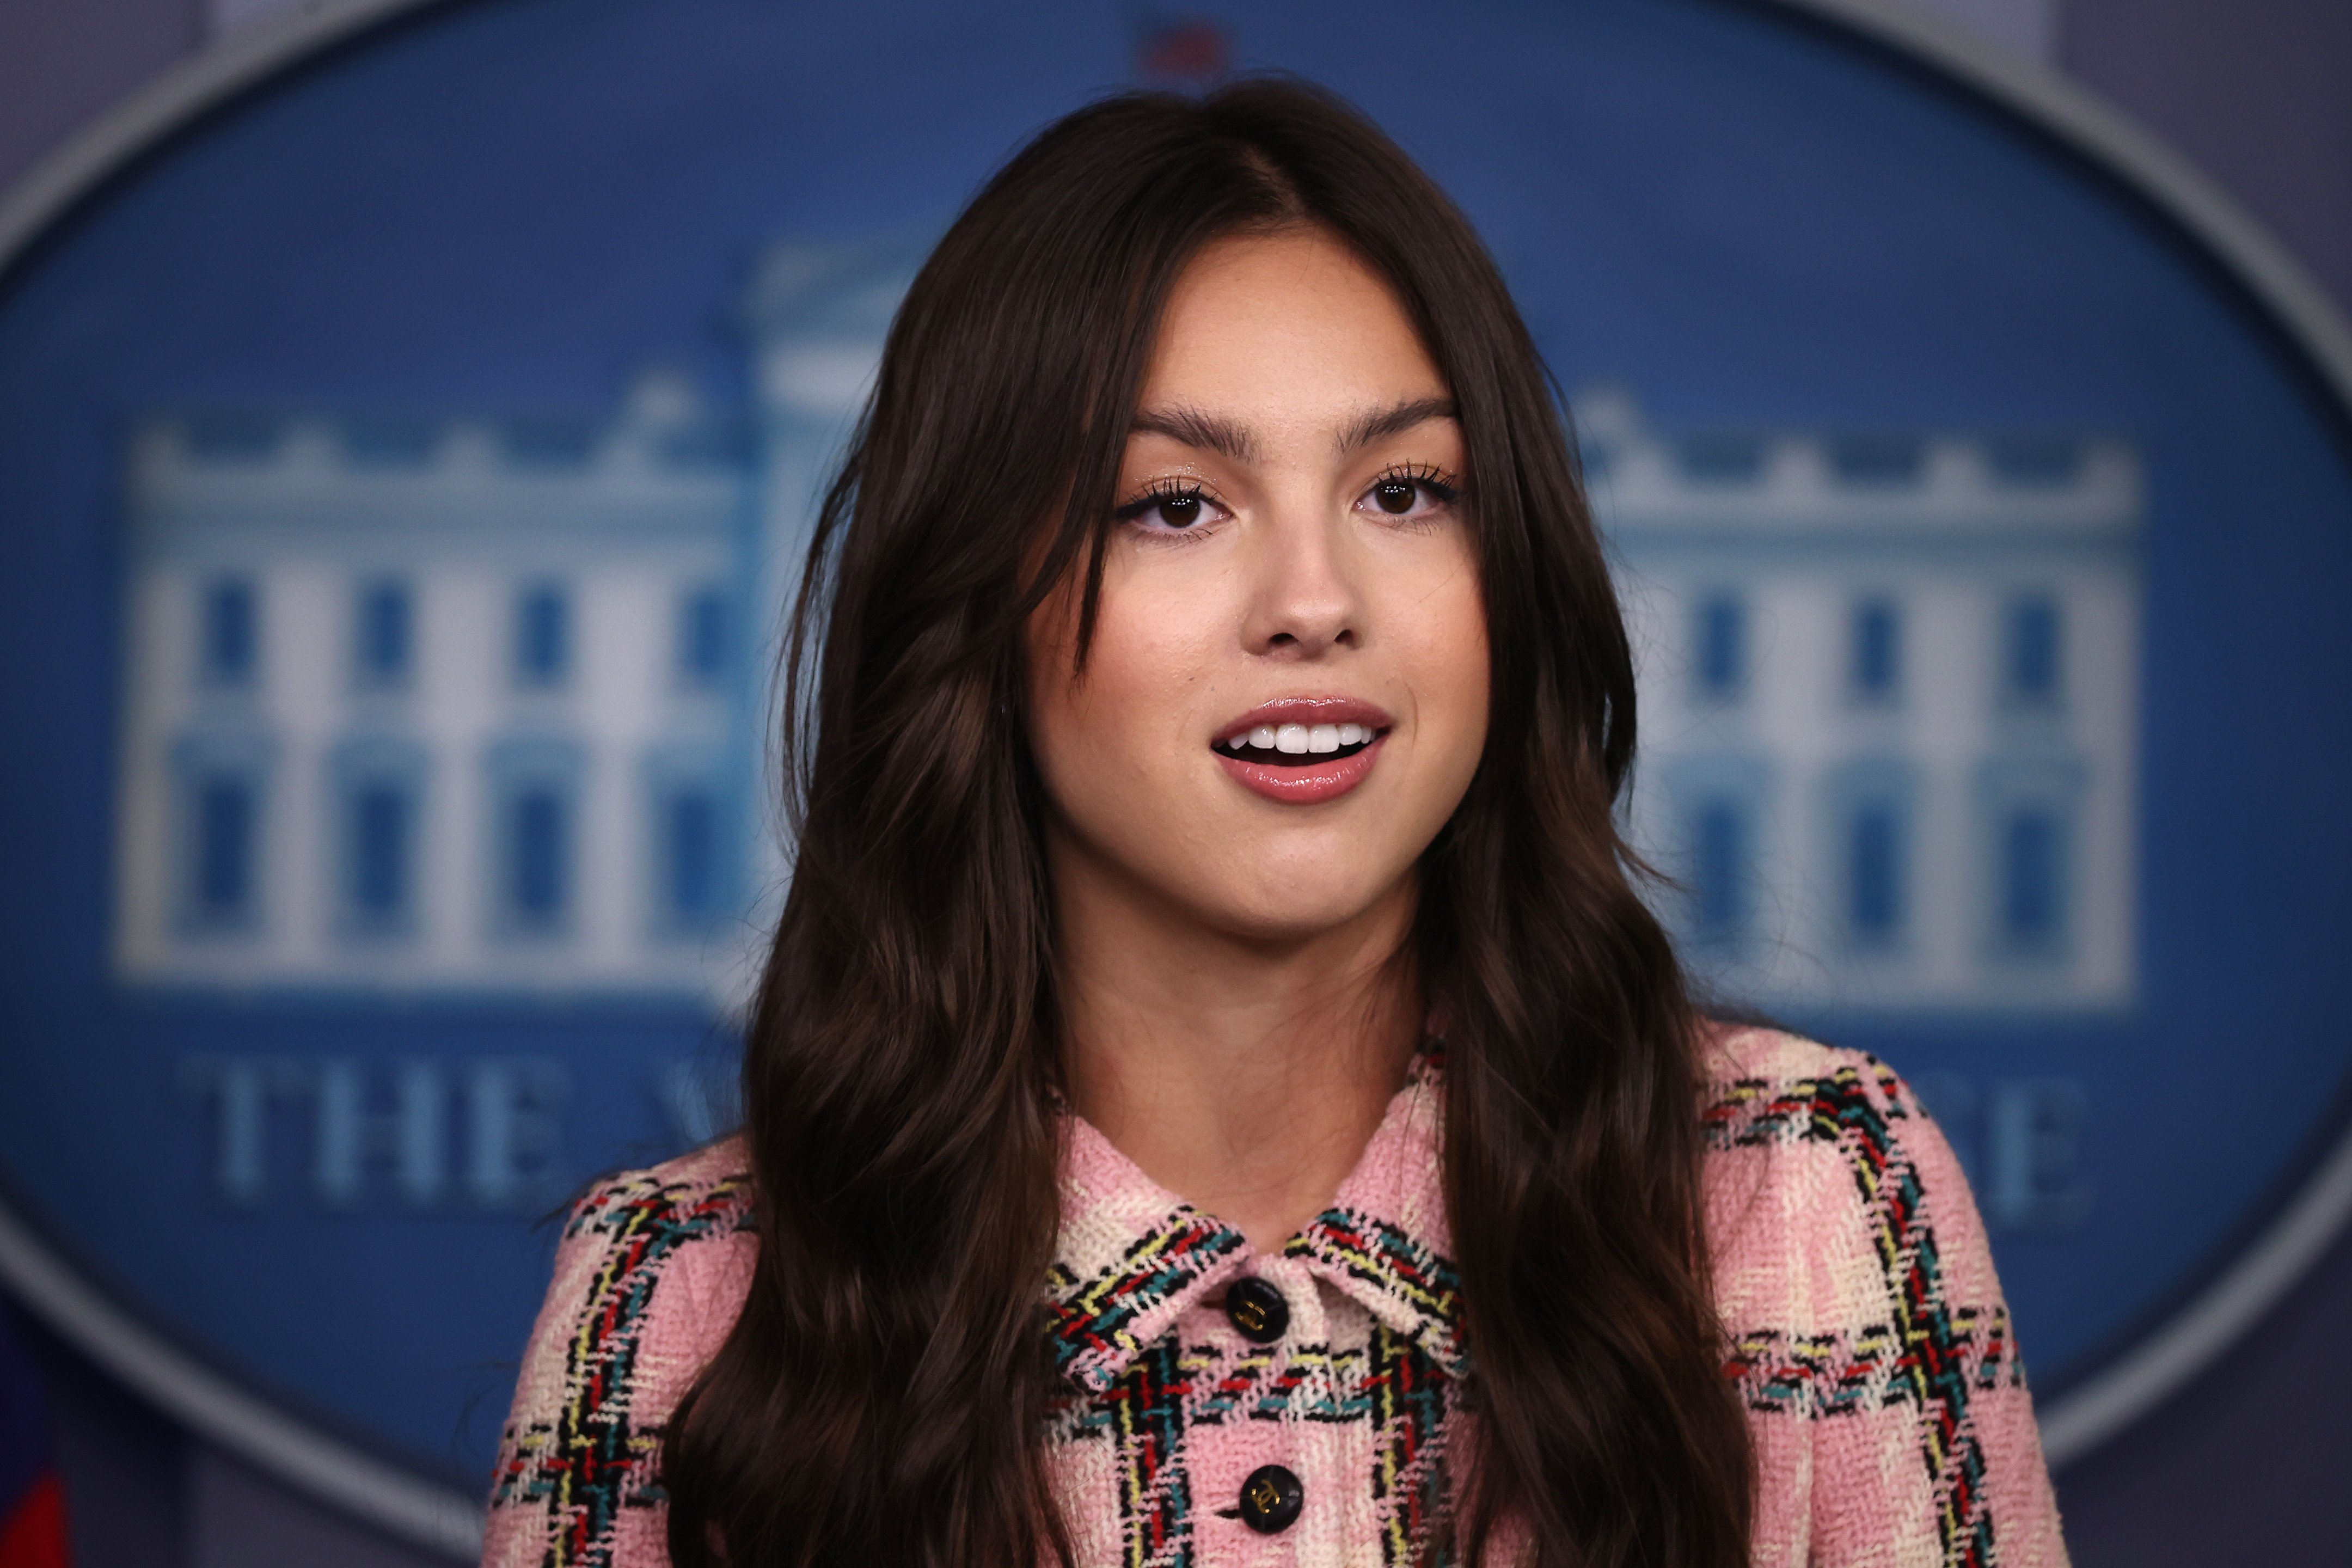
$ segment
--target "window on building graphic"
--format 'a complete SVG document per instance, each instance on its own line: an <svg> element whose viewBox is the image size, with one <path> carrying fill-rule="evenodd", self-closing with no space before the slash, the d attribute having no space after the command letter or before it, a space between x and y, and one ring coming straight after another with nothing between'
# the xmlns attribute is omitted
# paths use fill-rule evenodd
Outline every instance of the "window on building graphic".
<svg viewBox="0 0 2352 1568"><path fill-rule="evenodd" d="M584 462L593 454L602 428L596 420L578 416L557 414L540 416L518 416L502 421L498 432L504 455L525 466L569 468Z"/></svg>
<svg viewBox="0 0 2352 1568"><path fill-rule="evenodd" d="M1904 821L1895 803L1881 800L1858 803L1847 818L1846 912L1848 931L1859 946L1874 947L1890 946L1901 934L1905 922Z"/></svg>
<svg viewBox="0 0 2352 1568"><path fill-rule="evenodd" d="M1692 936L1702 945L1721 946L1735 942L1746 929L1750 905L1753 846L1750 814L1746 801L1727 797L1702 801L1691 815L1689 858Z"/></svg>
<svg viewBox="0 0 2352 1568"><path fill-rule="evenodd" d="M488 755L494 844L488 863L494 928L509 936L548 937L567 933L582 897L586 869L579 817L582 756L576 743L551 738L519 738L496 744Z"/></svg>
<svg viewBox="0 0 2352 1568"><path fill-rule="evenodd" d="M2063 962L2074 950L2074 939L2080 921L2076 879L2078 819L2088 775L2081 759L2061 752L2015 754L1988 761L1979 777L1985 931L1990 953L1998 958Z"/></svg>
<svg viewBox="0 0 2352 1568"><path fill-rule="evenodd" d="M2080 474L2084 455L2083 442L2074 437L2034 435L1994 436L1984 444L1987 458L1995 478L2005 484L2027 487L2049 487L2069 483Z"/></svg>
<svg viewBox="0 0 2352 1568"><path fill-rule="evenodd" d="M1865 598L1854 605L1850 622L1849 684L1855 700L1871 704L1890 703L1899 697L1903 676L1903 624L1898 606L1889 598Z"/></svg>
<svg viewBox="0 0 2352 1568"><path fill-rule="evenodd" d="M410 790L393 781L375 781L358 787L350 801L352 857L350 897L352 912L370 924L390 924L408 912L413 895L412 860L415 826L415 806Z"/></svg>
<svg viewBox="0 0 2352 1568"><path fill-rule="evenodd" d="M341 421L337 430L345 457L362 468L417 467L429 461L442 434L437 423L428 418L395 415L351 416Z"/></svg>
<svg viewBox="0 0 2352 1568"><path fill-rule="evenodd" d="M1765 874L1769 804L1775 793L1775 768L1769 758L1737 752L1685 754L1668 762L1664 781L1670 846L1664 858L1679 887L1674 919L1680 937L1693 952L1718 960L1736 960L1748 950L1771 889Z"/></svg>
<svg viewBox="0 0 2352 1568"><path fill-rule="evenodd" d="M175 924L191 935L252 931L261 916L264 899L269 745L258 735L214 732L184 736L174 744L173 757L173 891Z"/></svg>
<svg viewBox="0 0 2352 1568"><path fill-rule="evenodd" d="M2050 948L2063 936L2064 921L2064 826L2056 809L2042 805L2020 805L2004 811L1998 828L1997 927L2003 946L2024 952Z"/></svg>
<svg viewBox="0 0 2352 1568"><path fill-rule="evenodd" d="M662 804L660 824L664 912L671 922L683 928L703 924L718 912L721 870L719 803L713 789L687 785L672 791Z"/></svg>
<svg viewBox="0 0 2352 1568"><path fill-rule="evenodd" d="M245 924L254 914L257 900L258 799L255 783L247 777L224 773L203 777L195 784L192 815L194 837L189 904L192 915L200 926L223 927Z"/></svg>
<svg viewBox="0 0 2352 1568"><path fill-rule="evenodd" d="M567 678L572 654L571 603L563 589L554 584L537 584L524 589L517 601L515 636L515 666L518 681L524 686L544 688L558 686Z"/></svg>
<svg viewBox="0 0 2352 1568"><path fill-rule="evenodd" d="M1832 469L1843 483L1861 485L1888 485L1913 482L1919 477L1924 458L1924 446L1916 437L1885 435L1854 435L1838 438L1832 443L1830 454Z"/></svg>
<svg viewBox="0 0 2352 1568"><path fill-rule="evenodd" d="M2013 599L2003 608L2000 636L2000 681L2003 696L2011 706L2045 707L2055 705L2063 694L2063 619L2057 601L2044 595L2025 595Z"/></svg>
<svg viewBox="0 0 2352 1568"><path fill-rule="evenodd" d="M1718 593L1704 596L1697 606L1694 627L1696 683L1702 696L1719 701L1736 698L1745 687L1748 672L1748 620L1745 604L1734 595Z"/></svg>
<svg viewBox="0 0 2352 1568"><path fill-rule="evenodd" d="M373 937L405 933L413 929L420 903L418 885L422 860L424 753L413 742L389 737L360 737L340 745L334 757L335 810L339 838L338 890L342 927L351 933Z"/></svg>
<svg viewBox="0 0 2352 1568"><path fill-rule="evenodd" d="M1846 947L1857 952L1890 952L1906 945L1916 896L1913 887L1913 808L1918 787L1915 766L1900 756L1858 757L1838 765L1826 777L1828 864L1823 868L1828 915Z"/></svg>
<svg viewBox="0 0 2352 1568"><path fill-rule="evenodd" d="M509 802L508 862L506 868L506 907L515 927L526 930L548 930L559 925L565 912L570 881L569 804L562 791L551 784L519 787Z"/></svg>
<svg viewBox="0 0 2352 1568"><path fill-rule="evenodd" d="M257 673L259 656L259 610L256 588L248 579L233 578L215 581L207 586L202 602L200 627L200 664L205 681L216 686L234 687L250 685Z"/></svg>
<svg viewBox="0 0 2352 1568"><path fill-rule="evenodd" d="M415 650L414 599L408 584L394 579L367 584L358 591L354 621L354 667L362 684L387 688L405 683L411 673Z"/></svg>
<svg viewBox="0 0 2352 1568"><path fill-rule="evenodd" d="M726 603L719 588L706 585L689 592L679 605L678 650L680 670L687 683L703 688L717 687L725 673L728 651Z"/></svg>
<svg viewBox="0 0 2352 1568"><path fill-rule="evenodd" d="M1754 481L1761 474L1765 454L1764 441L1753 435L1738 432L1704 432L1688 435L1675 444L1675 456L1677 468L1685 478L1701 484L1732 484Z"/></svg>
<svg viewBox="0 0 2352 1568"><path fill-rule="evenodd" d="M180 424L191 455L206 459L253 462L266 458L277 448L285 431L278 418L248 410L224 409L189 413Z"/></svg>
<svg viewBox="0 0 2352 1568"><path fill-rule="evenodd" d="M692 936L705 932L731 908L737 887L732 805L724 784L726 758L716 750L696 744L658 747L644 758L646 815L646 899L649 923L656 937Z"/></svg>

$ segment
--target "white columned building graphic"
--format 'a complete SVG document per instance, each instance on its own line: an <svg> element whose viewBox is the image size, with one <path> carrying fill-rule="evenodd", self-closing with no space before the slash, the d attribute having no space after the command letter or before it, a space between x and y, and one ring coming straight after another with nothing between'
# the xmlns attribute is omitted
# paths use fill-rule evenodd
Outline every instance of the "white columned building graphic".
<svg viewBox="0 0 2352 1568"><path fill-rule="evenodd" d="M1594 507L1615 549L1640 668L1641 751L1632 815L1636 843L1679 886L1660 900L1696 970L1726 997L1807 1009L2059 1011L2126 1005L2134 998L2142 482L2134 450L2117 440L2019 435L1655 434L1625 395L1600 392L1578 402Z"/></svg>
<svg viewBox="0 0 2352 1568"><path fill-rule="evenodd" d="M772 249L747 290L751 417L714 416L676 379L649 374L608 419L157 417L129 454L126 692L119 777L115 969L126 983L179 988L654 994L740 1001L787 868L767 766L776 643L824 482L867 392L889 320L929 246L917 235ZM1727 997L1801 1009L2064 1011L2125 1005L2134 998L2141 476L2132 448L2114 439L2026 435L1657 432L1622 393L1576 400L1595 510L1613 549L1640 662L1642 747L1628 826L1675 887L1658 900L1701 976Z"/></svg>
<svg viewBox="0 0 2352 1568"><path fill-rule="evenodd" d="M742 892L750 493L741 446L674 380L652 376L610 422L162 418L142 430L131 458L127 677L118 803L116 970L124 980L174 987L704 991Z"/></svg>

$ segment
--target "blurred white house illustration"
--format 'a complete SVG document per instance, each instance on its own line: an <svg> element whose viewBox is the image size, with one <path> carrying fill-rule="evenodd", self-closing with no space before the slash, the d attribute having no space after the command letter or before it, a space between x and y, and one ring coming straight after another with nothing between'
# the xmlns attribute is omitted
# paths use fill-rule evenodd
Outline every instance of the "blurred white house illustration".
<svg viewBox="0 0 2352 1568"><path fill-rule="evenodd" d="M677 383L649 377L612 421L156 421L141 433L131 458L128 690L120 780L117 963L126 978L201 985L671 987L698 985L707 940L735 905L742 885L743 632L751 523L746 465Z"/></svg>
<svg viewBox="0 0 2352 1568"><path fill-rule="evenodd" d="M749 428L703 409L682 382L649 374L606 420L156 417L129 453L126 688L119 777L115 967L127 983L190 989L688 994L723 1005L742 992L764 902L786 875L764 781L773 642L826 470L865 396L887 322L926 247L921 237L772 250L748 297L755 403ZM2089 440L1654 435L1620 394L1578 402L1597 510L1616 545L1641 661L1643 757L1632 812L1636 837L1684 888L1664 900L1688 950L1722 991L1773 1005L2041 1008L2117 1005L2132 996L2139 476L2127 447Z"/></svg>
<svg viewBox="0 0 2352 1568"><path fill-rule="evenodd" d="M1602 391L1577 404L1595 509L1614 546L1640 668L1640 755L1632 812L1635 842L1681 887L1663 900L1696 967L1725 996L1769 1005L1839 1009L2068 1009L2125 1005L2134 997L2141 478L2134 451L2113 439L1725 433L1669 437L1649 430L1630 398Z"/></svg>

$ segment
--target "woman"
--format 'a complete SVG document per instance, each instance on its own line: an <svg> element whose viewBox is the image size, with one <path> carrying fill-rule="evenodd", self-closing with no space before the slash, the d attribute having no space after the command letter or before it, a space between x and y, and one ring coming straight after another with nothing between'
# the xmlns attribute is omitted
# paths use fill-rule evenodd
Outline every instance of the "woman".
<svg viewBox="0 0 2352 1568"><path fill-rule="evenodd" d="M2054 1509L1983 1235L1951 1154L1899 1080L1869 1058L1695 1016L1666 938L1633 889L1613 810L1633 752L1633 682L1624 631L1546 374L1490 259L1446 198L1377 129L1310 89L1258 81L1207 97L1123 96L1069 116L1021 152L951 227L903 302L866 419L824 507L791 637L784 731L798 826L795 875L748 1032L741 1137L596 1189L572 1213L506 1435L490 1518L490 1562L694 1565L1518 1562L1551 1564L2062 1563Z"/></svg>

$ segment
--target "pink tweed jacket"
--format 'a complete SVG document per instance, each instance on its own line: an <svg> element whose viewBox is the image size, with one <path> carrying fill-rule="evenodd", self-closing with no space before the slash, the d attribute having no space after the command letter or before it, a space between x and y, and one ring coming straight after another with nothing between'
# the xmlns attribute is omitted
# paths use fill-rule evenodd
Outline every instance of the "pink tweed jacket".
<svg viewBox="0 0 2352 1568"><path fill-rule="evenodd" d="M1446 1497L1443 1463L1465 1447L1459 1300L1438 1176L1439 1070L1423 1062L1400 1094L1332 1206L1274 1254L1156 1186L1082 1120L1071 1123L1057 1258L1045 1285L1046 1330L1062 1378L1047 1442L1081 1563L1150 1568L1406 1563ZM1881 1568L2063 1568L2066 1559L2021 1364L1978 1214L1948 1145L1894 1073L1872 1058L1762 1030L1719 1036L1707 1107L1706 1193L1727 1366L1748 1411L1760 1472L1754 1562ZM755 1254L738 1149L723 1144L597 1188L572 1212L524 1363L494 1480L485 1562L498 1568L652 1568L665 1563L665 1506L656 1469L663 1421L733 1322Z"/></svg>

